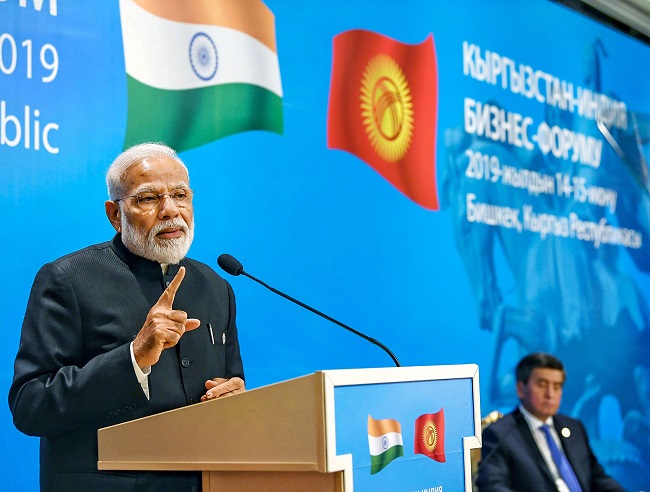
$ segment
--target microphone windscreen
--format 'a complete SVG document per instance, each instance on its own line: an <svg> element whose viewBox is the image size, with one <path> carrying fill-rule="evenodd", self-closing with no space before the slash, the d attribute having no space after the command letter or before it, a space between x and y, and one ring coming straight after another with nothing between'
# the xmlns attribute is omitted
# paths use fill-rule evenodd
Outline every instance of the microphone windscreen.
<svg viewBox="0 0 650 492"><path fill-rule="evenodd" d="M227 273L231 275L236 276L240 275L243 271L243 267L241 263L237 259L232 256L228 254L221 254L217 260L218 265Z"/></svg>

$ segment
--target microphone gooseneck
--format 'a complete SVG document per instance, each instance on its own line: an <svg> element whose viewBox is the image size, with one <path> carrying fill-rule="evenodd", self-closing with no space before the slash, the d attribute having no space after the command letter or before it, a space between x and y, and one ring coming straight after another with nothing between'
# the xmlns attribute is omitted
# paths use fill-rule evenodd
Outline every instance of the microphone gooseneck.
<svg viewBox="0 0 650 492"><path fill-rule="evenodd" d="M243 275L253 280L278 295L322 317L335 324L360 337L379 347L387 353L391 358L396 366L400 368L400 363L394 354L383 344L377 340L364 334L349 326L282 292L270 286L261 280L247 273L240 262L232 256L228 254L223 254L218 257L217 264L227 273L234 276Z"/></svg>

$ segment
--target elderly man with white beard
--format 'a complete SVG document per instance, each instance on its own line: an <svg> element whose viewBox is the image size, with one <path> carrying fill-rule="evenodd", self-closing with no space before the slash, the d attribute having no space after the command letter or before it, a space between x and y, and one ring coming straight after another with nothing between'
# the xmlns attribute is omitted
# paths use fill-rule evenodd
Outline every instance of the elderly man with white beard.
<svg viewBox="0 0 650 492"><path fill-rule="evenodd" d="M40 483L42 491L198 491L202 488L200 472L110 472L97 470L97 432L99 428L245 390L243 369L235 320L235 297L229 284L206 265L186 257L194 236L193 197L187 169L173 150L161 144L145 143L126 150L111 165L106 175L109 197L104 210L117 233L111 241L82 249L43 266L36 276L25 314L8 402L17 428L26 434L40 437ZM151 446L156 446L156 436L151 436Z"/></svg>

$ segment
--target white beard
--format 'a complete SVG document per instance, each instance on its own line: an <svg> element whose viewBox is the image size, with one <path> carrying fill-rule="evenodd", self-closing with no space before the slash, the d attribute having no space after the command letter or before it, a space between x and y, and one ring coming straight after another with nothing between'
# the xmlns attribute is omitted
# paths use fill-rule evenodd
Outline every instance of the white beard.
<svg viewBox="0 0 650 492"><path fill-rule="evenodd" d="M122 240L124 244L130 251L136 255L159 263L170 264L177 264L185 257L192 243L194 234L194 224L193 219L189 227L183 219L179 218L167 220L157 224L147 233L136 229L124 216L122 219ZM159 238L155 236L162 230L171 227L181 227L184 233L181 237L175 238Z"/></svg>

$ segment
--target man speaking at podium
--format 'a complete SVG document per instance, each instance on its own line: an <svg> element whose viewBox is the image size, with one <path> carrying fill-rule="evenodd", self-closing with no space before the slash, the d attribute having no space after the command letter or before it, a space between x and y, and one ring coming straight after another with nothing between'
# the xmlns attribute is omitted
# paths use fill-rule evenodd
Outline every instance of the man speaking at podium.
<svg viewBox="0 0 650 492"><path fill-rule="evenodd" d="M99 428L245 390L235 316L235 299L230 285L206 265L185 257L192 243L194 230L192 197L187 169L172 149L160 144L142 144L124 151L111 165L106 177L110 199L105 204L106 215L117 233L112 240L74 252L42 267L34 281L27 307L8 400L16 427L26 434L40 437L40 482L42 491L200 491L201 472L164 472L98 471L97 432ZM151 446L157 446L156 435L151 435Z"/></svg>

